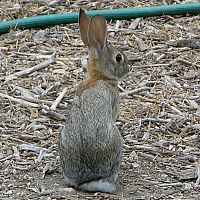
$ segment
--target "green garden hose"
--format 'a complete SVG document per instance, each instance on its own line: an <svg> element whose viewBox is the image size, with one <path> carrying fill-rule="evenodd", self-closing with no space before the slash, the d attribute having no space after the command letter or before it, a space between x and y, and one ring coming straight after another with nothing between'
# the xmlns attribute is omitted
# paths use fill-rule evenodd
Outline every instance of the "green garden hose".
<svg viewBox="0 0 200 200"><path fill-rule="evenodd" d="M95 10L85 12L90 16L97 15L95 14L100 14L104 16L107 20L113 19L114 20L132 19L140 17L147 17L163 15L180 15L193 14L200 13L200 3L191 3L187 4L175 4L163 6L158 6L138 8L110 9L112 10ZM21 29L36 28L45 27L53 25L65 24L74 23L78 22L78 12L68 12L70 13L56 14L36 16L25 18L8 21L2 22L0 24L0 34L8 32L11 30Z"/></svg>

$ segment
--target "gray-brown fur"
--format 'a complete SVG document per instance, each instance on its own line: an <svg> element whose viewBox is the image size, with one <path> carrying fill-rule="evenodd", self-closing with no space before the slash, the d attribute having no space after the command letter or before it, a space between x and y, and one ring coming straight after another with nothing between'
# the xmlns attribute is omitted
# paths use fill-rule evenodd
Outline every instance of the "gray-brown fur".
<svg viewBox="0 0 200 200"><path fill-rule="evenodd" d="M61 165L68 178L74 180L78 186L82 183L100 179L109 179L119 167L121 158L121 136L114 122L116 115L116 104L118 104L118 95L109 84L99 81L95 87L84 91L79 97L75 97L74 101L72 105L66 125L62 131L60 137L60 151Z"/></svg>
<svg viewBox="0 0 200 200"><path fill-rule="evenodd" d="M88 23L86 27L93 30L96 22L104 23L102 33L102 35L98 36L98 32L96 33L87 35L85 28L81 28L82 39L84 40L89 50L88 74L86 78L80 85L70 109L65 126L60 134L59 141L60 160L66 182L70 185L80 189L92 192L96 191L113 193L116 190L115 183L120 165L121 161L122 147L121 135L115 123L117 117L119 104L119 97L116 84L116 80L124 76L128 71L125 55L117 50L112 46L107 43L106 36L106 25L105 20L102 16L98 16L91 19L91 23L89 18L81 11L81 23ZM117 62L114 57L119 53L123 58L122 62ZM94 39L96 34L100 41ZM80 24L80 26L84 27L83 24ZM91 45L90 41L94 41Z"/></svg>

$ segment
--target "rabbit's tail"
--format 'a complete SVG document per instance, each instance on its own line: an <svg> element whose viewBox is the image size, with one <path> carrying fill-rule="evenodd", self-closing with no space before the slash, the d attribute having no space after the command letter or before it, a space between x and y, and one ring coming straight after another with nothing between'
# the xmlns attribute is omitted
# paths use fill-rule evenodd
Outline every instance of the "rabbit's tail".
<svg viewBox="0 0 200 200"><path fill-rule="evenodd" d="M82 184L78 186L79 189L84 190L90 192L98 192L111 193L115 193L116 191L116 186L112 183L111 183L106 180L104 180L100 179L102 180L93 181L85 183Z"/></svg>

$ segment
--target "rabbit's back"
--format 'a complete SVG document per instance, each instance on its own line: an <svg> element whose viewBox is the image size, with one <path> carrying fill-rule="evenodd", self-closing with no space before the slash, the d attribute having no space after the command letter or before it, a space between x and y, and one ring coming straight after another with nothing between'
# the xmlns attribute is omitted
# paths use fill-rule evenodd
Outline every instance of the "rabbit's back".
<svg viewBox="0 0 200 200"><path fill-rule="evenodd" d="M69 179L73 179L78 184L96 179L100 179L106 177L110 177L117 166L118 168L121 158L121 136L114 122L117 116L118 94L109 84L99 80L94 87L84 90L80 95L76 96L73 103L65 126L60 135L60 150L61 164L65 174L66 174Z"/></svg>

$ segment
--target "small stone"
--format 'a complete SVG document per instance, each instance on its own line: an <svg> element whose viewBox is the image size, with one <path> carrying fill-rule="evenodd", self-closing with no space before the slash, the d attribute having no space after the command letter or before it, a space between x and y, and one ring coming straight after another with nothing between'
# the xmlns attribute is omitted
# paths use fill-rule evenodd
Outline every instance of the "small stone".
<svg viewBox="0 0 200 200"><path fill-rule="evenodd" d="M46 31L42 30L39 31L35 34L33 36L33 40L36 41L42 40L46 34Z"/></svg>
<svg viewBox="0 0 200 200"><path fill-rule="evenodd" d="M142 20L142 18L135 18L137 19L133 20L129 26L129 29L133 29L134 30L138 28L139 28L140 24Z"/></svg>
<svg viewBox="0 0 200 200"><path fill-rule="evenodd" d="M12 190L10 190L5 193L8 195L9 195L13 194Z"/></svg>
<svg viewBox="0 0 200 200"><path fill-rule="evenodd" d="M184 186L184 190L191 190L192 189L192 185L189 183L185 183Z"/></svg>

